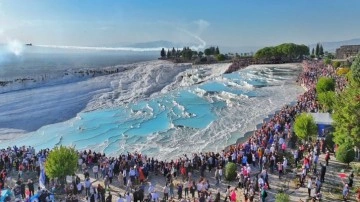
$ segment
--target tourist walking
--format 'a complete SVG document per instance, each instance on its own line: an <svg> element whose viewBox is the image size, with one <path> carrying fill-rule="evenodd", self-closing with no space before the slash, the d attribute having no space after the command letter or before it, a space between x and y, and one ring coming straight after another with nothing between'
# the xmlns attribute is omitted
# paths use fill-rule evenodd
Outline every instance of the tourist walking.
<svg viewBox="0 0 360 202"><path fill-rule="evenodd" d="M311 176L310 178L309 176L307 185L308 191L308 196L310 199L311 195L311 191L313 186Z"/></svg>

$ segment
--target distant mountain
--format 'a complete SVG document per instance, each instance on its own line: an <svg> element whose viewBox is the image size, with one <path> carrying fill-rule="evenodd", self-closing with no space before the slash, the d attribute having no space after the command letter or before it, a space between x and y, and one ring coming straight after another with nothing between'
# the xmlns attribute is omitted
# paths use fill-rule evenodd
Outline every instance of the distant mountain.
<svg viewBox="0 0 360 202"><path fill-rule="evenodd" d="M323 45L324 51L332 52L334 53L338 47L345 45L360 45L360 38L356 38L356 39L345 40L343 41L325 42L319 42ZM310 49L314 48L316 47L316 43L314 44L309 45Z"/></svg>
<svg viewBox="0 0 360 202"><path fill-rule="evenodd" d="M155 41L145 42L130 44L127 46L138 48L155 48L159 47L170 48L175 47L175 48L179 47L183 47L179 45L181 44L170 42L171 41L160 40L159 41Z"/></svg>

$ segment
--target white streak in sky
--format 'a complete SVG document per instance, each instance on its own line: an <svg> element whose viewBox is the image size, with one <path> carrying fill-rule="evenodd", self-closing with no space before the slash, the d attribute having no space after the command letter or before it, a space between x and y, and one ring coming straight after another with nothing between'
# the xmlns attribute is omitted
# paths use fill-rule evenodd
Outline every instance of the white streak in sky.
<svg viewBox="0 0 360 202"><path fill-rule="evenodd" d="M34 46L48 48L67 49L71 49L86 50L90 50L109 51L129 51L140 52L155 51L159 51L163 48L166 48L164 47L146 48L127 47L101 47L83 46L69 46L51 45L32 45Z"/></svg>
<svg viewBox="0 0 360 202"><path fill-rule="evenodd" d="M143 52L160 51L162 48L167 49L171 49L174 47L156 47L150 48L128 47L105 47L83 46L72 46L52 45L32 45L34 46L47 48L68 49L86 50L109 51L126 51L139 52ZM200 20L194 22L198 27L198 31L199 33L197 35L192 33L187 30L178 27L174 27L178 30L184 33L197 40L200 44L189 47L193 50L198 50L203 49L206 47L206 43L203 39L198 36L200 32L204 31L209 25L209 24L211 24L204 20L200 19ZM175 47L175 49L181 49L184 47Z"/></svg>

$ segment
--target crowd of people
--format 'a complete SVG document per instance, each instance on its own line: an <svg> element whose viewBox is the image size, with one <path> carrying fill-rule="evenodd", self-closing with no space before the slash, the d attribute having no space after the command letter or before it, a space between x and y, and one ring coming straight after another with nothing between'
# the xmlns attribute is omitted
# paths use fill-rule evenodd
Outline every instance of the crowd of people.
<svg viewBox="0 0 360 202"><path fill-rule="evenodd" d="M242 196L247 201L252 201L256 198L262 201L266 201L268 188L270 190L269 174L277 174L280 179L288 172L290 167L297 167L302 160L302 171L299 177L300 186L307 186L310 197L321 198L321 185L324 181L326 170L330 156L327 152L326 163L319 163L319 156L322 152L326 152L324 140L318 140L313 144L297 145L298 149L293 150L292 156L294 161L290 163L286 153L289 141L293 137L292 124L296 115L302 112L319 112L319 105L316 100L315 84L320 76L332 77L336 79L337 88L341 90L346 84L345 80L337 76L332 67L324 65L321 61L303 61L304 71L299 75L298 83L307 88L306 92L299 97L296 104L292 106L285 106L268 121L262 124L247 141L231 146L227 149L220 152L206 152L187 154L172 160L160 160L146 156L138 152L123 154L117 157L109 157L104 154L89 150L85 151L79 151L78 168L83 175L83 180L75 174L65 188L67 196L67 201L78 201L80 196L91 202L100 201L104 202L111 201L116 198L117 202L144 201L177 200L182 201L195 200L201 202L226 200L235 201ZM32 147L14 147L1 150L0 170L1 168L0 188L7 186L12 186L16 198L27 201L35 194L33 179L26 179L25 172L36 172L36 177L40 176L40 169L39 158L46 158L50 150L42 150L36 153ZM224 167L230 162L237 164L237 187L228 186L226 190L220 190L219 185L224 179ZM46 178L46 185L50 191L44 191L39 187L36 193L40 201L53 200L57 184L56 180L50 180ZM156 189L154 184L148 183L149 175L162 176L165 184L160 192ZM116 180L125 192L113 196L109 191ZM10 172L17 172L17 180L16 185L11 185ZM221 191L225 191L225 198L221 198ZM215 178L215 183L210 183L209 178ZM103 181L95 186L94 181ZM210 189L213 185L216 189Z"/></svg>

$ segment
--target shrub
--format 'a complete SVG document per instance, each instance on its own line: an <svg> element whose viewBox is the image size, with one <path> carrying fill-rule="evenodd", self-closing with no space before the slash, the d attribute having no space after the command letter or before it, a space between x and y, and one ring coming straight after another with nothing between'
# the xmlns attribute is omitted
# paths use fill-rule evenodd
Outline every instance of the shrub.
<svg viewBox="0 0 360 202"><path fill-rule="evenodd" d="M328 65L332 63L330 62L332 62L330 58L326 58L324 61L324 64Z"/></svg>
<svg viewBox="0 0 360 202"><path fill-rule="evenodd" d="M350 68L346 67L340 67L342 68L338 68L336 71L336 74L340 76L342 75L346 75L350 70Z"/></svg>
<svg viewBox="0 0 360 202"><path fill-rule="evenodd" d="M349 142L345 142L345 143L339 146L336 152L336 159L343 163L347 163L349 165L350 162L354 160L355 156L355 151L353 145Z"/></svg>
<svg viewBox="0 0 360 202"><path fill-rule="evenodd" d="M235 163L229 162L228 162L225 167L225 179L229 181L231 181L235 179L237 175L237 167Z"/></svg>
<svg viewBox="0 0 360 202"><path fill-rule="evenodd" d="M360 175L360 162L351 162L350 165L352 169L356 175Z"/></svg>
<svg viewBox="0 0 360 202"><path fill-rule="evenodd" d="M317 126L314 119L311 114L303 113L299 115L298 115L295 120L294 129L296 136L300 139L305 140L309 140L311 136L312 137L317 135Z"/></svg>
<svg viewBox="0 0 360 202"><path fill-rule="evenodd" d="M289 202L290 200L289 195L283 192L280 192L276 194L275 198L275 202Z"/></svg>
<svg viewBox="0 0 360 202"><path fill-rule="evenodd" d="M334 61L333 63L333 67L336 68L337 68L342 64L338 61Z"/></svg>
<svg viewBox="0 0 360 202"><path fill-rule="evenodd" d="M226 58L224 54L220 54L216 56L216 59L219 61L224 61Z"/></svg>
<svg viewBox="0 0 360 202"><path fill-rule="evenodd" d="M335 89L335 80L332 78L324 77L320 77L319 81L317 82L316 89L317 93L320 93L330 91L334 91Z"/></svg>

